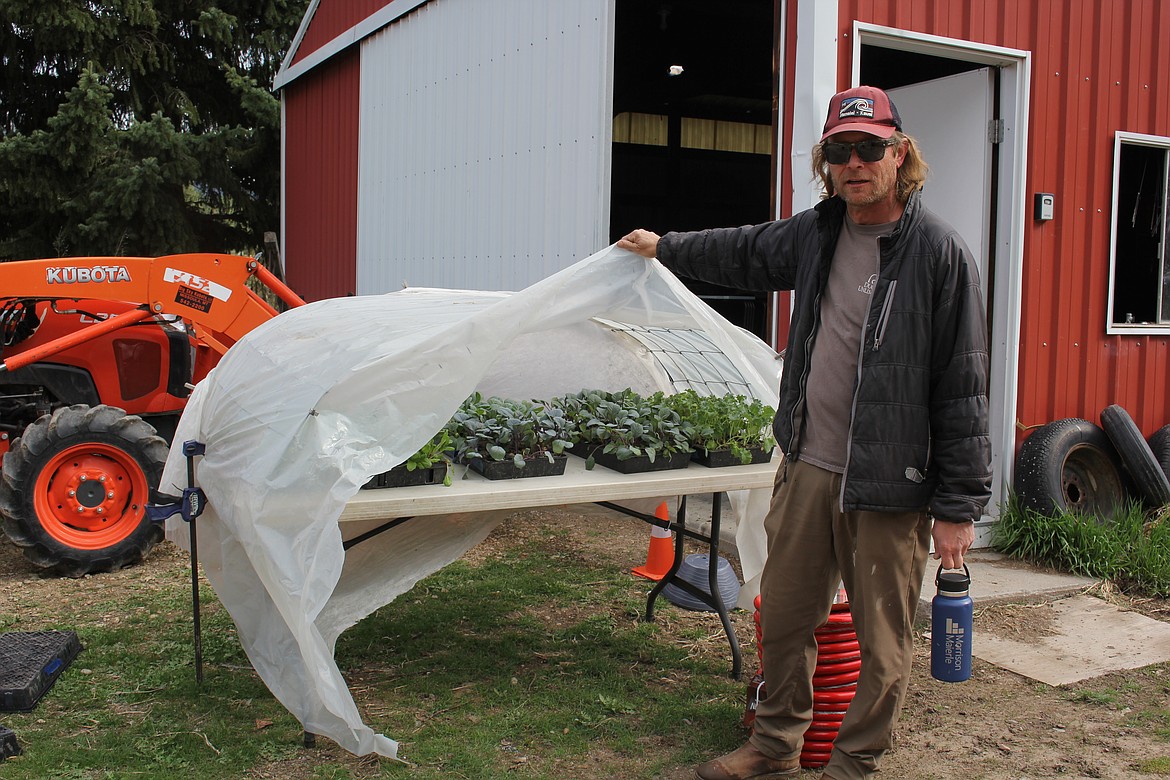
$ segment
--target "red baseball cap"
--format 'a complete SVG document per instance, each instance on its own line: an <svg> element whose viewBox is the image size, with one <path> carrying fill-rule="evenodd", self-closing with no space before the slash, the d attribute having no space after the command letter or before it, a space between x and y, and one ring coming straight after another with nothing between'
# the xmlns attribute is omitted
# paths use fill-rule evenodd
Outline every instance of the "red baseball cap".
<svg viewBox="0 0 1170 780"><path fill-rule="evenodd" d="M837 93L830 101L821 141L836 133L851 132L863 132L882 138L889 138L897 131L902 131L901 120L897 110L887 94L878 88L867 86L859 86Z"/></svg>

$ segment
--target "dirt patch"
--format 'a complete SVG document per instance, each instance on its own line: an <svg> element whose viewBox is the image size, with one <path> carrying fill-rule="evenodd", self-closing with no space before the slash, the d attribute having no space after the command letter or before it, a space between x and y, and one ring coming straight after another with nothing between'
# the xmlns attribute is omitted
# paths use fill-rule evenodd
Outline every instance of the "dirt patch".
<svg viewBox="0 0 1170 780"><path fill-rule="evenodd" d="M976 611L974 620L980 632L987 632L999 637L1024 642L1031 638L1054 635L1058 633L1054 617L1047 608L1047 602L1037 604L999 604Z"/></svg>
<svg viewBox="0 0 1170 780"><path fill-rule="evenodd" d="M68 624L71 615L83 613L90 617L100 615L103 623L117 624L127 617L121 607L122 595L132 589L137 592L169 590L179 580L190 580L187 553L167 541L157 545L143 564L118 571L75 578L48 576L26 559L21 551L0 535L0 614L18 622L8 630L21 630L20 622L40 627L52 623Z"/></svg>
<svg viewBox="0 0 1170 780"><path fill-rule="evenodd" d="M917 642L912 680L896 737L896 745L886 758L882 777L925 780L962 777L1007 780L1026 778L1151 778L1159 775L1154 759L1170 765L1170 668L1159 666L1108 675L1071 686L1052 688L976 660L973 678L964 684L943 684L929 677L928 641ZM173 588L188 577L186 554L171 544L160 545L141 566L100 576L100 589L88 577L77 580L44 577L8 543L0 544L0 613L20 616L7 630L65 621L80 608L113 622L127 619L119 610L119 593L146 588ZM645 562L649 527L605 510L549 510L519 512L464 558L474 565L508 551L521 550L553 528L563 536L564 550L611 564L622 571ZM255 768L249 778L317 778L322 761L344 765L354 778L376 777L386 769L385 762L352 757L325 739L316 748L293 759ZM729 650L716 615L663 608L658 615L668 633L684 638L688 652L712 658L715 664L730 663ZM1054 627L1043 605L1006 604L977 609L976 630L1018 640L1050 634ZM612 755L596 755L573 761L551 757L561 778L587 778L598 767L621 766L621 759ZM757 666L752 614L740 610L732 615L748 678ZM1165 600L1131 600L1105 589L1093 594L1163 621L1170 619L1170 603ZM547 618L553 625L578 620L571 607L550 607ZM381 704L362 700L362 680L354 679L355 697L364 710ZM692 769L685 767L664 776L668 778L690 778ZM641 777L637 763L627 766L626 777ZM808 770L797 777L810 780L820 773ZM664 682L673 672L663 669ZM618 619L636 619L623 612Z"/></svg>

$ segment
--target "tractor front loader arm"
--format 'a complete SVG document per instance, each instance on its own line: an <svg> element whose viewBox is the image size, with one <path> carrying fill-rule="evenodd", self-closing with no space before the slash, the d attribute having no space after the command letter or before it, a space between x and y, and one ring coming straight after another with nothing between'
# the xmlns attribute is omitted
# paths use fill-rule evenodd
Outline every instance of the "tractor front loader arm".
<svg viewBox="0 0 1170 780"><path fill-rule="evenodd" d="M80 299L123 301L142 305L141 309L113 317L41 346L33 353L25 353L0 363L0 371L12 371L114 330L156 315L178 316L189 323L196 337L220 355L249 331L277 315L277 311L247 285L253 277L289 307L302 306L304 301L252 257L203 253L192 253L150 258L116 257L66 258L9 262L3 265L5 280L0 295L8 299L24 298L45 300Z"/></svg>

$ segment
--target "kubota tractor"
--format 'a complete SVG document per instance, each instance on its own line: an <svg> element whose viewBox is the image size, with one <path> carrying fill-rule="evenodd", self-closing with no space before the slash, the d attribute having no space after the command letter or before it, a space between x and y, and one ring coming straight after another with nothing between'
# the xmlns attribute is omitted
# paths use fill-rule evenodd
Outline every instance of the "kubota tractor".
<svg viewBox="0 0 1170 780"><path fill-rule="evenodd" d="M0 263L0 453L3 457L0 510L3 531L32 562L55 573L72 576L120 568L139 561L162 537L162 528L148 519L146 508L158 486L173 431L192 387L212 369L224 352L243 335L279 312L247 285L254 278L290 307L304 302L254 258L212 254L187 254L152 258L68 258Z"/></svg>

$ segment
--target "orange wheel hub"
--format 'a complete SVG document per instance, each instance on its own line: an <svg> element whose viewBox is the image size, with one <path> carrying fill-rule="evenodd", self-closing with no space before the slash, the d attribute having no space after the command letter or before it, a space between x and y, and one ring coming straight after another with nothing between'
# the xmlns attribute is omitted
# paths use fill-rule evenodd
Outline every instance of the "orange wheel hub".
<svg viewBox="0 0 1170 780"><path fill-rule="evenodd" d="M67 448L56 455L47 463L36 479L34 503L37 517L46 532L56 540L73 548L95 550L112 546L131 535L142 521L149 488L146 476L137 461L126 452L114 446L93 442Z"/></svg>

